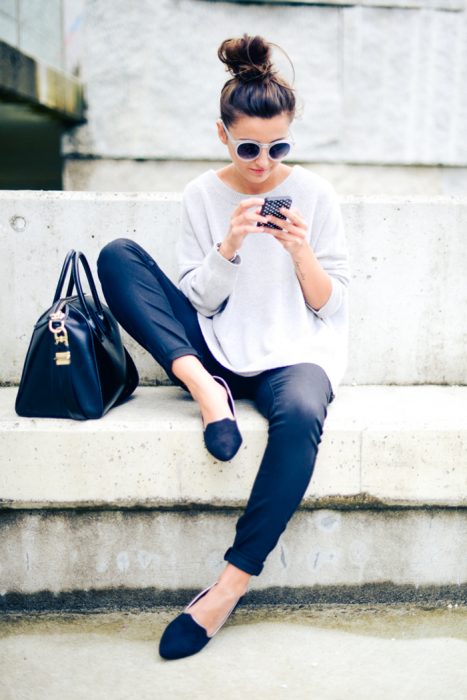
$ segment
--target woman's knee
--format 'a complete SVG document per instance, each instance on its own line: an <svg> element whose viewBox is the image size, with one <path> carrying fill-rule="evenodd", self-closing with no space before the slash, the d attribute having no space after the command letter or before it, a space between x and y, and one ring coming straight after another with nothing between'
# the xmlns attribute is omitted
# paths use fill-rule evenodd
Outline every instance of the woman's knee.
<svg viewBox="0 0 467 700"><path fill-rule="evenodd" d="M327 408L316 397L299 393L297 396L289 399L283 413L283 421L284 429L295 435L302 434L308 435L311 431L316 437L321 435Z"/></svg>
<svg viewBox="0 0 467 700"><path fill-rule="evenodd" d="M97 261L97 267L99 275L109 269L113 269L125 259L130 248L135 243L128 238L117 238L106 244L100 251Z"/></svg>

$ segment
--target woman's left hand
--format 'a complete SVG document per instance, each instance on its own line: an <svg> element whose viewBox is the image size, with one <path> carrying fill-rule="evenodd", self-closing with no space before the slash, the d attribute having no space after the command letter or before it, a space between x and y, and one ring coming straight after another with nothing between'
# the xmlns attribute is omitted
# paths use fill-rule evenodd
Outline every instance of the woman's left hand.
<svg viewBox="0 0 467 700"><path fill-rule="evenodd" d="M264 232L272 234L282 245L293 258L300 255L308 245L307 236L308 228L307 224L299 210L295 208L288 209L283 206L280 211L283 215L287 216L287 221L271 215L267 215L267 219L271 222L281 227L281 230L265 228Z"/></svg>

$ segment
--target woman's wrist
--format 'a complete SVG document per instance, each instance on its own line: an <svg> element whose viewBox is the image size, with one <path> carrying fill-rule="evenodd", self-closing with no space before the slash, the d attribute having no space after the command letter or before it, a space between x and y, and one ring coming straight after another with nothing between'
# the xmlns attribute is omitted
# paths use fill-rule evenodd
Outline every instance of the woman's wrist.
<svg viewBox="0 0 467 700"><path fill-rule="evenodd" d="M306 240L302 245L297 249L296 249L291 252L291 256L295 264L301 264L311 259L317 260L313 250Z"/></svg>
<svg viewBox="0 0 467 700"><path fill-rule="evenodd" d="M232 262L237 258L238 252L236 248L232 247L229 243L224 240L220 243L217 244L217 249L220 254L229 261Z"/></svg>

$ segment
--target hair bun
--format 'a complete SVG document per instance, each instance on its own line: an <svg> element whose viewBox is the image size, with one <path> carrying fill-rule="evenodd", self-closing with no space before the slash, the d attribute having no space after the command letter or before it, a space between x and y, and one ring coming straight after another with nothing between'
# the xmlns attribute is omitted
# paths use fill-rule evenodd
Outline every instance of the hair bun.
<svg viewBox="0 0 467 700"><path fill-rule="evenodd" d="M274 75L273 66L271 59L271 48L269 43L260 36L250 36L244 32L242 37L237 39L233 38L224 40L218 50L218 58L226 65L226 69L235 77L244 82L248 82L252 80L264 80Z"/></svg>

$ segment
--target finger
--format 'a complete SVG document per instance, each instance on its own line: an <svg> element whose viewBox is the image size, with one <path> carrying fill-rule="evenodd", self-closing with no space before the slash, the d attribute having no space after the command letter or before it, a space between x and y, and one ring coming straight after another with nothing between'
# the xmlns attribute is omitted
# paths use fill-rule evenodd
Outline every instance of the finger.
<svg viewBox="0 0 467 700"><path fill-rule="evenodd" d="M287 230L287 224L286 220L280 218L273 215L267 215L267 220L283 229Z"/></svg>
<svg viewBox="0 0 467 700"><path fill-rule="evenodd" d="M251 221L243 221L242 220L241 225L245 226L245 224L248 226L252 226L256 228L258 226L266 226L267 221L264 220L263 217L259 217L256 219L251 219Z"/></svg>
<svg viewBox="0 0 467 700"><path fill-rule="evenodd" d="M232 226L242 226L245 224L245 220L254 223L257 221L262 224L267 223L267 218L258 214L254 214L256 213L248 211L239 216L234 216L232 219Z"/></svg>
<svg viewBox="0 0 467 700"><path fill-rule="evenodd" d="M288 232L280 231L273 231L273 235L284 242L288 242L294 244L302 244L304 240L304 236L293 232L287 231Z"/></svg>
<svg viewBox="0 0 467 700"><path fill-rule="evenodd" d="M285 243L289 241L288 236L288 234L285 234L278 231L273 231L269 229L269 233L277 240L282 243Z"/></svg>
<svg viewBox="0 0 467 700"><path fill-rule="evenodd" d="M251 219L252 221L257 218L266 219L266 216L250 209L247 209L247 211L244 211L242 215L241 215L243 219Z"/></svg>
<svg viewBox="0 0 467 700"><path fill-rule="evenodd" d="M287 237L276 232L272 234L275 239L282 243L290 243L290 242Z"/></svg>
<svg viewBox="0 0 467 700"><path fill-rule="evenodd" d="M258 227L254 223L239 225L232 227L231 231L234 236L246 235L250 233L261 233L264 231L263 227L259 226Z"/></svg>
<svg viewBox="0 0 467 700"><path fill-rule="evenodd" d="M286 215L290 220L296 223L301 223L305 224L305 222L297 209L288 209L284 207L283 206L280 210L282 214Z"/></svg>
<svg viewBox="0 0 467 700"><path fill-rule="evenodd" d="M264 203L264 198L261 198L257 197L255 198L250 198L242 200L240 202L237 209L240 211L243 211L250 208L254 206L262 206Z"/></svg>
<svg viewBox="0 0 467 700"><path fill-rule="evenodd" d="M297 237L301 239L305 239L306 237L306 232L302 227L294 225L295 224L289 224L287 230L289 234Z"/></svg>

